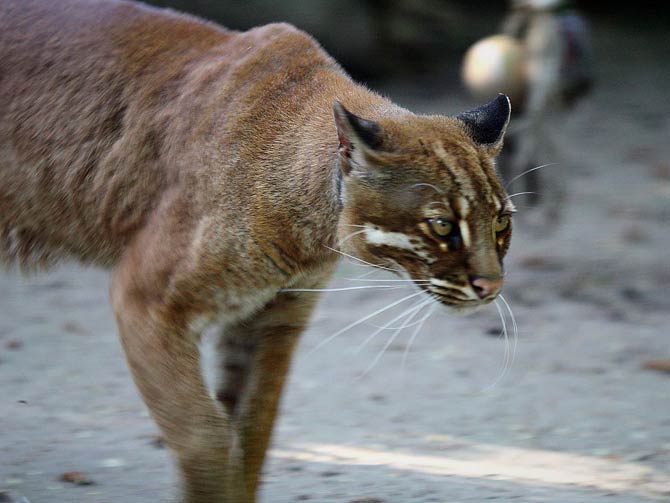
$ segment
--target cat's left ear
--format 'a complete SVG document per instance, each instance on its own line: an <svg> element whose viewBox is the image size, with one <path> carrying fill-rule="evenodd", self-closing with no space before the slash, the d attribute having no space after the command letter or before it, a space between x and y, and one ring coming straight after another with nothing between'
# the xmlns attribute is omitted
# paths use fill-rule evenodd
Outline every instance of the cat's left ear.
<svg viewBox="0 0 670 503"><path fill-rule="evenodd" d="M375 152L380 148L382 141L382 127L376 122L361 118L348 111L339 101L335 101L333 107L334 116L339 142L338 152L340 160L340 165L344 175L366 176L375 166L375 160L378 156Z"/></svg>
<svg viewBox="0 0 670 503"><path fill-rule="evenodd" d="M464 123L474 141L486 148L490 155L494 156L499 154L502 148L504 135L511 116L511 106L509 98L503 94L499 94L497 98L477 108L461 113L456 117Z"/></svg>

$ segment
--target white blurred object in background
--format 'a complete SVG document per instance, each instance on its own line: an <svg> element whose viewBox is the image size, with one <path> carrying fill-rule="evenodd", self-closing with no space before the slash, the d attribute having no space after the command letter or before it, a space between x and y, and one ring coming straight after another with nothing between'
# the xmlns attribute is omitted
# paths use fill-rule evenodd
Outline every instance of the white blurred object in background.
<svg viewBox="0 0 670 503"><path fill-rule="evenodd" d="M477 100L484 101L501 92L507 95L514 104L520 102L524 93L526 80L523 47L519 41L509 35L494 35L485 38L474 44L465 54L462 67L462 79L467 89Z"/></svg>

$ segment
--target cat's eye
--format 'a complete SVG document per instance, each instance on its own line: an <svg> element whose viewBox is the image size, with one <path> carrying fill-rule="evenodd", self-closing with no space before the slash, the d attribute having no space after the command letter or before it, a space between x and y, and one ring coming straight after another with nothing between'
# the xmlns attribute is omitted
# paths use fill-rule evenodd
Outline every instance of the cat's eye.
<svg viewBox="0 0 670 503"><path fill-rule="evenodd" d="M452 233L454 227L453 223L444 218L433 218L429 219L429 221L431 228L435 234L441 237L445 237Z"/></svg>
<svg viewBox="0 0 670 503"><path fill-rule="evenodd" d="M509 215L499 215L494 222L494 229L496 233L499 233L507 229L509 226L511 219Z"/></svg>

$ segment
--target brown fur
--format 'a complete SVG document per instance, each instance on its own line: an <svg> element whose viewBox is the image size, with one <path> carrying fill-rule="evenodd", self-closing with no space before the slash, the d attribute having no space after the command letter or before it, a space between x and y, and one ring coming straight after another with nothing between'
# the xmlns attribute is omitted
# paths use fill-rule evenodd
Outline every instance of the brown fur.
<svg viewBox="0 0 670 503"><path fill-rule="evenodd" d="M293 348L315 304L314 294L283 290L324 285L338 256L330 250L357 225L373 224L382 231L408 234L434 261L423 260L407 250L367 241L360 234L347 241L346 251L372 263L404 268L413 278L445 277L455 285L469 285L474 276L498 281L511 230L492 234L492 223L508 205L490 159L500 150L500 141L485 145L475 142L466 123L455 118L415 115L358 85L309 36L287 24L274 24L239 33L177 13L122 1L76 0L1 0L0 13L0 260L29 270L68 257L112 269L111 299L123 345L137 386L178 459L186 502L255 502L258 480ZM203 327L216 322L222 329L222 382L213 401L203 381L197 344ZM430 231L426 218L437 198L450 219L467 218L458 202L467 199L471 246L451 249ZM335 100L381 127L377 146L366 145L341 117L337 128L332 109ZM440 300L456 306L455 290Z"/></svg>

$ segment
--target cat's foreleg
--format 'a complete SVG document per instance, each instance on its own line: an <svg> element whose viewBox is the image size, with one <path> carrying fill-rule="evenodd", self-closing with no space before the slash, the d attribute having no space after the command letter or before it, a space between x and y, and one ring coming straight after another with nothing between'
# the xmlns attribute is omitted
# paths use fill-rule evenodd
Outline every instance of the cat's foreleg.
<svg viewBox="0 0 670 503"><path fill-rule="evenodd" d="M176 456L183 486L183 502L188 503L238 503L244 500L232 480L229 463L232 438L230 420L221 405L210 396L202 375L197 335L189 329L187 314L193 300L185 295L176 295L169 299L165 292L169 289L158 279L167 275L155 274L158 254L152 253L152 243L137 243L142 253L129 253L113 271L111 290L111 296L120 336L134 380L169 446ZM192 300L180 303L180 298Z"/></svg>

